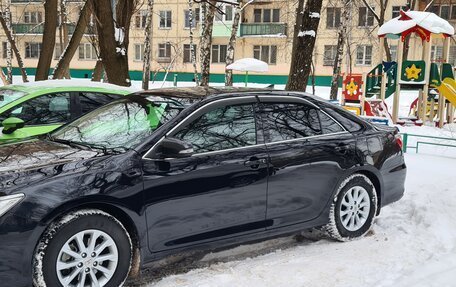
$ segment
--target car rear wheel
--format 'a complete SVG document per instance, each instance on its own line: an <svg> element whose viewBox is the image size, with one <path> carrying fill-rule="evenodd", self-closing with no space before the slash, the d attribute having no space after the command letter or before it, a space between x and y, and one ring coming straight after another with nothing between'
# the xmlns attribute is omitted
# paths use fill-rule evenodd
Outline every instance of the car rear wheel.
<svg viewBox="0 0 456 287"><path fill-rule="evenodd" d="M337 240L346 241L363 236L369 231L372 226L377 210L377 195L374 186L369 178L362 174L353 174L344 180L341 184L333 200L330 210L330 214L329 223L321 229L331 237Z"/></svg>
<svg viewBox="0 0 456 287"><path fill-rule="evenodd" d="M130 269L132 256L132 244L128 233L119 221L110 215L100 210L80 210L66 215L61 219L50 226L38 244L33 264L34 270L34 283L36 287L48 286L81 287L88 286L122 286L128 275Z"/></svg>

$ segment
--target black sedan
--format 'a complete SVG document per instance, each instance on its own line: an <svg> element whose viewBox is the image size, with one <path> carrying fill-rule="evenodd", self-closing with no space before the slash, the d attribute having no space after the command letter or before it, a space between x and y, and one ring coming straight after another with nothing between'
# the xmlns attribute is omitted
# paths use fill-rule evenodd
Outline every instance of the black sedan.
<svg viewBox="0 0 456 287"><path fill-rule="evenodd" d="M298 233L313 227L338 240L345 241L362 236L368 232L382 207L399 199L403 196L406 171L400 139L395 128L374 126L336 106L304 93L263 90L199 88L151 90L132 95L104 106L62 127L46 137L0 146L0 280L2 286L121 286L129 274L137 274L141 266L181 252L225 247L280 235Z"/></svg>

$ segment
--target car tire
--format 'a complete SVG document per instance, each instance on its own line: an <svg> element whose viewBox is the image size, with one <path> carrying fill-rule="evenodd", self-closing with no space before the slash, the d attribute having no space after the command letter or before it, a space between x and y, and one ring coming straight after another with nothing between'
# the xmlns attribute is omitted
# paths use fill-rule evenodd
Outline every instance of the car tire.
<svg viewBox="0 0 456 287"><path fill-rule="evenodd" d="M48 228L37 245L33 262L33 282L36 287L73 286L80 286L75 283L83 281L90 286L97 286L90 283L97 280L100 287L113 287L122 286L128 276L132 260L132 241L127 231L119 221L109 214L99 210L89 209L84 209L67 214Z"/></svg>
<svg viewBox="0 0 456 287"><path fill-rule="evenodd" d="M364 236L371 228L375 217L377 213L377 194L374 186L368 177L362 174L353 174L342 181L332 201L329 216L329 223L321 228L320 230L333 239L340 241L347 241Z"/></svg>

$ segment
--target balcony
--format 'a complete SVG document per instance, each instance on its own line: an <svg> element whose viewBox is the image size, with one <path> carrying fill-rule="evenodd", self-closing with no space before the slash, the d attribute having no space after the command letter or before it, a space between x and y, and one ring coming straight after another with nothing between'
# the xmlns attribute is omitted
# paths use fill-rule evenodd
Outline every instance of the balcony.
<svg viewBox="0 0 456 287"><path fill-rule="evenodd" d="M43 2L43 0L11 0L11 3L14 4L29 4L27 3L42 4Z"/></svg>
<svg viewBox="0 0 456 287"><path fill-rule="evenodd" d="M12 24L12 29L14 34L43 34L44 27L43 24L34 24L26 23L28 24L22 23L14 23L16 24ZM75 29L75 25L71 24L68 24L68 31L70 35L73 34L73 33ZM88 33L87 29L86 28L86 33Z"/></svg>
<svg viewBox="0 0 456 287"><path fill-rule="evenodd" d="M278 37L287 35L287 23L242 23L240 27L240 36L278 36Z"/></svg>

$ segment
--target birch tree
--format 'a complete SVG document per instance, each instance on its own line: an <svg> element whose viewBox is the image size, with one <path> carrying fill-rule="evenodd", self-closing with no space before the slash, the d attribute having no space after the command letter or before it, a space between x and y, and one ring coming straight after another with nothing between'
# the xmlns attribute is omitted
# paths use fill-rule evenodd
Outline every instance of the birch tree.
<svg viewBox="0 0 456 287"><path fill-rule="evenodd" d="M344 52L345 40L347 36L347 27L350 20L350 13L349 13L352 8L352 0L345 0L343 10L342 17L342 21L339 28L338 35L338 39L336 49L336 53L333 66L333 72L331 84L330 97L331 100L337 100L338 91L339 85L339 81L341 70L343 54Z"/></svg>
<svg viewBox="0 0 456 287"><path fill-rule="evenodd" d="M75 54L78 49L79 45L84 34L87 26L90 21L90 17L92 12L93 6L93 0L87 0L81 10L79 16L79 18L74 31L71 38L63 51L61 56L54 70L53 75L53 79L61 79L66 75L69 70L70 63Z"/></svg>
<svg viewBox="0 0 456 287"><path fill-rule="evenodd" d="M8 26L7 22L5 19L5 13L0 13L0 23L4 31L7 38L9 44L10 44L12 52L14 53L22 78L23 83L28 82L28 78L26 70L25 71L23 60L16 43L15 38L13 34L10 26ZM7 17L10 17L10 14L7 14Z"/></svg>
<svg viewBox="0 0 456 287"><path fill-rule="evenodd" d="M47 0L44 2L45 16L44 27L42 41L42 47L39 58L35 78L36 81L47 80L49 76L50 67L52 60L55 46L58 15L58 0Z"/></svg>
<svg viewBox="0 0 456 287"><path fill-rule="evenodd" d="M145 90L149 89L150 74L151 56L151 47L152 43L151 42L153 38L153 29L152 24L154 9L154 0L147 0L147 14L145 32L145 43L144 47L143 66L142 88Z"/></svg>
<svg viewBox="0 0 456 287"><path fill-rule="evenodd" d="M6 49L7 55L7 77L6 79L8 84L12 84L13 83L12 62L12 49L11 45L9 41L8 40L6 45L7 45ZM8 30L11 30L11 18L10 3L11 5L10 0L6 0L5 3L5 19Z"/></svg>
<svg viewBox="0 0 456 287"><path fill-rule="evenodd" d="M188 8L189 26L189 30L190 50L190 54L191 62L193 67L194 75L194 79L197 86L199 86L199 77L197 68L196 57L196 52L194 42L193 28L194 24L193 2L193 1L194 0L188 0Z"/></svg>
<svg viewBox="0 0 456 287"><path fill-rule="evenodd" d="M380 9L379 14L375 11L374 7L367 2L367 0L361 0L364 4L372 14L377 23L379 27L383 25L385 21L385 16L386 10L389 4L389 0L378 0L378 2ZM391 61L391 53L387 40L387 38L385 38L384 45L383 50L384 48L386 59L387 57L387 61Z"/></svg>
<svg viewBox="0 0 456 287"><path fill-rule="evenodd" d="M62 55L64 50L68 45L69 41L68 20L68 16L66 6L67 5L66 0L60 0L60 11L59 15L60 19L59 24L59 42L61 54ZM69 67L67 67L64 72L64 77L69 79L70 77Z"/></svg>
<svg viewBox="0 0 456 287"><path fill-rule="evenodd" d="M243 6L243 0L239 0L239 6L236 7L235 10L233 21L231 29L231 33L229 43L227 48L226 65L227 66L233 63L234 62L235 48L237 37L237 33L239 28L239 24L242 12L245 7L252 2L254 1L252 0L250 1ZM225 86L232 86L233 84L233 74L232 70L225 69Z"/></svg>
<svg viewBox="0 0 456 287"><path fill-rule="evenodd" d="M200 44L201 64L201 79L200 86L208 86L209 84L211 55L212 37L213 26L216 8L217 1L213 0L208 0L207 2L203 3L205 12L204 15L204 23L202 28L202 32Z"/></svg>
<svg viewBox="0 0 456 287"><path fill-rule="evenodd" d="M314 48L320 19L320 15L322 4L322 0L308 0L304 9L304 0L299 0L296 16L296 22L294 30L291 64L288 81L286 86L286 90L305 91L311 69Z"/></svg>

